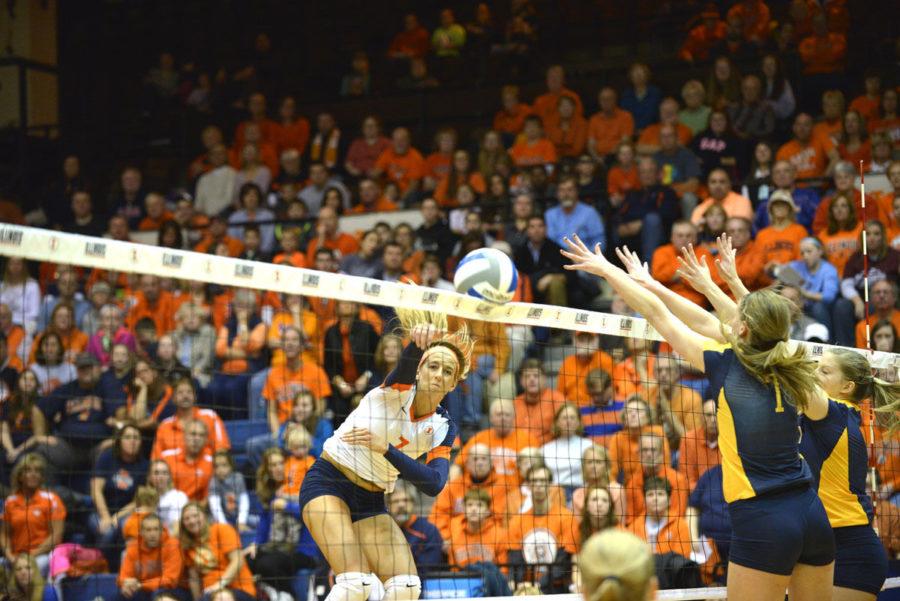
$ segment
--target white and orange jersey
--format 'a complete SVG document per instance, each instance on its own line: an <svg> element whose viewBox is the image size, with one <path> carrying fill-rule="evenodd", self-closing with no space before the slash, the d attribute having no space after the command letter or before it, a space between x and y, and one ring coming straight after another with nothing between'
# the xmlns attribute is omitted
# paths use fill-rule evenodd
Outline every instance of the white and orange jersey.
<svg viewBox="0 0 900 601"><path fill-rule="evenodd" d="M426 463L437 457L448 459L456 436L456 429L445 409L439 406L434 413L417 419L412 416L412 408L416 387L401 383L386 384L367 393L334 434L324 444L324 450L334 461L351 470L361 478L382 487L387 493L392 491L399 472L384 455L378 454L363 446L350 445L342 441L341 437L354 428L365 428L414 460L427 454Z"/></svg>

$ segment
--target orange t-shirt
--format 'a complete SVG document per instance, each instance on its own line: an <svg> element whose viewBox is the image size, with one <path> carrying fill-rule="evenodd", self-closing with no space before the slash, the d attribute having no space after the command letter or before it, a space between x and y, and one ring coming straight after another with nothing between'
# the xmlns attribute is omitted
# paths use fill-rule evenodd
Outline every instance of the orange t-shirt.
<svg viewBox="0 0 900 601"><path fill-rule="evenodd" d="M514 502L517 497L514 493L518 490L517 478L513 476L501 476L492 471L484 482L474 483L467 473L450 481L436 498L428 518L439 530L444 540L449 540L451 533L450 525L452 518L464 513L464 496L469 490L478 489L486 491L491 496L491 510L494 517L500 520L505 524L518 509Z"/></svg>
<svg viewBox="0 0 900 601"><path fill-rule="evenodd" d="M666 465L658 471L657 475L668 480L671 486L670 507L672 514L680 517L685 515L690 490L690 484L688 479L685 475ZM644 477L643 470L639 468L633 473L631 478L625 485L626 505L627 509L626 522L630 523L637 516L645 512L645 503L643 487L644 483Z"/></svg>
<svg viewBox="0 0 900 601"><path fill-rule="evenodd" d="M557 391L547 388L541 392L540 402L532 403L526 403L524 393L515 398L515 418L516 428L530 433L543 444L550 441L553 418L557 409L566 401L565 397Z"/></svg>
<svg viewBox="0 0 900 601"><path fill-rule="evenodd" d="M773 261L779 264L783 264L799 258L799 245L802 240L809 235L805 227L796 223L793 223L783 230L778 230L771 226L766 227L758 232L754 243L758 248L763 258L763 266Z"/></svg>
<svg viewBox="0 0 900 601"><path fill-rule="evenodd" d="M853 196L853 202L858 221L863 222L865 218L872 219L884 219L884 215L881 212L881 205L876 201L873 202L871 194L867 200L867 214L864 219L862 207L862 194L858 191L854 191ZM827 196L821 200L816 209L811 227L812 231L817 234L825 230L828 225L828 216L834 196Z"/></svg>
<svg viewBox="0 0 900 601"><path fill-rule="evenodd" d="M60 498L54 493L48 490L38 490L31 497L26 499L21 493L14 493L6 498L2 519L8 529L11 549L14 554L30 552L38 547L50 536L52 522L64 521L66 517L66 509Z"/></svg>
<svg viewBox="0 0 900 601"><path fill-rule="evenodd" d="M170 211L166 210L158 219L154 219L148 216L142 219L138 226L138 231L152 231L159 230L164 222L174 219L174 215Z"/></svg>
<svg viewBox="0 0 900 601"><path fill-rule="evenodd" d="M655 354L646 353L647 361L647 377L641 376L636 368L634 357L629 356L615 365L611 375L615 391L615 397L619 399L626 399L636 394L647 400L652 399L650 379L655 372Z"/></svg>
<svg viewBox="0 0 900 601"><path fill-rule="evenodd" d="M663 124L656 123L650 125L643 130L638 140L638 145L645 145L660 146L660 131ZM692 130L682 123L678 123L676 127L679 143L683 146L687 146L690 142L692 135Z"/></svg>
<svg viewBox="0 0 900 601"><path fill-rule="evenodd" d="M676 272L680 266L677 258L680 254L671 243L658 247L653 255L651 263L651 273L655 279L668 287L674 292L702 307L706 307L707 303L705 296L697 292L687 283L676 277ZM706 248L695 245L694 249L698 260L706 259L706 263L710 266L711 271L715 271L713 258L711 254Z"/></svg>
<svg viewBox="0 0 900 601"><path fill-rule="evenodd" d="M509 550L523 550L523 543L539 530L543 536L549 536L555 543L556 549L564 549L574 555L577 551L577 543L579 539L577 518L564 506L550 504L549 512L545 515L535 515L533 510L514 516L510 521L507 536ZM535 550L539 556L542 545L537 545ZM545 563L552 563L554 558L548 556Z"/></svg>
<svg viewBox="0 0 900 601"><path fill-rule="evenodd" d="M828 234L826 230L819 232L817 237L822 242L828 262L832 263L836 267L839 277L842 277L844 269L850 257L858 251L860 247L860 237L863 227L862 223L858 223L854 229L849 231L840 231L834 234Z"/></svg>
<svg viewBox="0 0 900 601"><path fill-rule="evenodd" d="M865 319L858 321L855 330L856 344L857 348L866 348L866 334ZM889 317L889 319L897 331L900 331L900 311L893 309ZM870 332L879 319L875 314L869 316Z"/></svg>
<svg viewBox="0 0 900 601"><path fill-rule="evenodd" d="M634 436L627 430L622 430L618 432L609 440L608 445L611 467L611 472L613 479L619 479L619 473L622 473L624 481L628 482L636 471L641 469L639 453L640 434L649 433L662 437L664 448L664 455L669 458L670 454L668 441L661 425L652 425L644 428Z"/></svg>
<svg viewBox="0 0 900 601"><path fill-rule="evenodd" d="M282 495L289 497L295 497L299 494L302 483L305 476L315 461L315 458L310 456L302 457L288 456L285 461L285 479L284 483L278 492Z"/></svg>
<svg viewBox="0 0 900 601"><path fill-rule="evenodd" d="M890 118L878 119L868 124L870 133L881 132L885 133L892 142L895 149L900 148L900 117L896 117L894 118Z"/></svg>
<svg viewBox="0 0 900 601"><path fill-rule="evenodd" d="M248 356L253 356L259 353L265 345L266 328L264 323L260 321L250 332L246 343L241 342L240 337L236 336L229 342L229 329L223 325L219 330L216 342L215 351L217 357L224 357L229 347L244 350ZM228 374L240 374L246 372L249 366L247 359L229 359L222 362L221 371Z"/></svg>
<svg viewBox="0 0 900 601"><path fill-rule="evenodd" d="M149 548L141 545L139 540L132 540L127 545L124 557L122 561L117 581L120 588L126 579L135 578L140 582L141 589L148 592L156 591L162 588L171 589L178 586L182 571L182 555L178 539L162 537L160 546L156 548Z"/></svg>
<svg viewBox="0 0 900 601"><path fill-rule="evenodd" d="M835 119L830 121L826 119L815 124L812 129L812 137L818 139L824 143L826 147L835 147L840 138L842 127L842 123L841 119Z"/></svg>
<svg viewBox="0 0 900 601"><path fill-rule="evenodd" d="M160 456L169 466L172 476L173 486L187 495L189 499L196 501L204 501L208 495L209 484L213 474L213 457L203 452L191 462L187 457L184 449L179 448L164 450Z"/></svg>
<svg viewBox="0 0 900 601"><path fill-rule="evenodd" d="M856 150L850 151L844 143L837 146L838 152L842 160L849 162L857 168L861 160L865 170L868 171L868 167L871 160L871 140L865 139Z"/></svg>
<svg viewBox="0 0 900 601"><path fill-rule="evenodd" d="M452 207L456 206L456 198L449 198L449 178L443 178L438 184L434 193L434 198L441 206ZM467 179L460 175L457 184L467 183L477 194L483 194L486 190L486 184L481 174L476 171L469 174Z"/></svg>
<svg viewBox="0 0 900 601"><path fill-rule="evenodd" d="M828 164L828 153L830 149L822 138L812 137L808 145L803 145L796 140L792 140L781 146L776 155L776 159L788 161L796 168L798 180L823 177ZM798 185L807 185L802 182L798 182Z"/></svg>
<svg viewBox="0 0 900 601"><path fill-rule="evenodd" d="M320 349L320 336L321 330L317 316L313 311L304 309L301 314L300 318L302 326L302 330L308 341L308 347L302 351L301 359L304 363L321 364L319 353ZM268 330L267 339L271 349L272 340L281 342L286 328L295 326L293 316L289 311L281 311L274 316ZM285 360L283 350L279 348L273 348L271 363L272 367L283 365Z"/></svg>
<svg viewBox="0 0 900 601"><path fill-rule="evenodd" d="M219 584L229 564L229 554L235 551L240 552L241 548L240 538L235 529L229 524L216 523L209 525L209 530L206 539L198 546L184 550L185 567L197 569L201 576L203 589ZM243 559L240 568L234 580L229 584L228 588L240 590L255 598L256 592L252 574Z"/></svg>
<svg viewBox="0 0 900 601"><path fill-rule="evenodd" d="M546 137L554 144L558 156L565 157L578 157L585 149L587 140L588 126L587 122L583 117L574 115L565 128L559 118L551 119L546 126Z"/></svg>
<svg viewBox="0 0 900 601"><path fill-rule="evenodd" d="M494 116L493 125L493 129L499 132L514 135L518 134L523 128L525 118L533 112L529 104L519 103L511 112L504 109L499 110Z"/></svg>
<svg viewBox="0 0 900 601"><path fill-rule="evenodd" d="M591 116L588 125L588 137L594 141L596 152L601 155L606 155L614 153L619 143L626 139L630 139L634 133L634 121L630 112L616 108L610 118L601 111Z"/></svg>
<svg viewBox="0 0 900 601"><path fill-rule="evenodd" d="M255 122L259 126L261 135L263 142L273 142L277 128L277 123L270 119L264 118ZM246 142L245 131L247 124L253 121L243 121L236 127L234 139L234 144L236 148L243 147Z"/></svg>
<svg viewBox="0 0 900 601"><path fill-rule="evenodd" d="M278 265L287 265L299 268L307 268L306 257L305 253L298 250L296 250L289 253L283 252L276 254L273 258L272 263Z"/></svg>
<svg viewBox="0 0 900 601"><path fill-rule="evenodd" d="M272 127L272 141L279 153L292 148L297 150L302 154L306 148L310 135L310 126L307 119L301 117L289 124L275 122Z"/></svg>
<svg viewBox="0 0 900 601"><path fill-rule="evenodd" d="M434 152L425 157L425 167L423 175L427 176L439 181L449 175L452 159L452 155L439 152Z"/></svg>
<svg viewBox="0 0 900 601"><path fill-rule="evenodd" d="M679 449L680 454L679 463L679 469L687 478L691 487L695 486L700 477L710 468L721 463L720 451L717 443L712 448L707 441L704 428L700 427L687 431L681 441Z"/></svg>
<svg viewBox="0 0 900 601"><path fill-rule="evenodd" d="M542 138L533 142L526 140L522 140L514 144L509 153L516 166L521 167L525 167L537 165L555 164L558 159L556 149L552 142L546 138Z"/></svg>
<svg viewBox="0 0 900 601"><path fill-rule="evenodd" d="M586 377L592 370L600 369L612 376L614 369L613 358L599 349L585 360L574 354L566 358L561 365L557 378L557 388L566 400L582 407L589 405L591 401L587 388Z"/></svg>
<svg viewBox="0 0 900 601"><path fill-rule="evenodd" d="M207 443L202 452L205 455L213 455L216 451L230 449L230 441L224 423L214 410L194 407L192 412L191 419L203 421L207 428ZM151 459L159 459L164 451L171 449L184 448L184 429L181 420L176 415L165 419L159 424L151 454Z"/></svg>
<svg viewBox="0 0 900 601"><path fill-rule="evenodd" d="M141 318L148 317L152 319L156 325L157 334L161 336L175 329L175 321L174 317L176 304L174 298L170 292L164 290L159 292L159 297L155 304L151 306L141 291L135 293L136 304L129 312L126 323L127 327L133 331L137 323Z"/></svg>
<svg viewBox="0 0 900 601"><path fill-rule="evenodd" d="M380 196L372 205L367 205L360 203L351 208L347 213L350 214L359 214L385 212L391 212L399 209L398 205L397 205L384 196Z"/></svg>
<svg viewBox="0 0 900 601"><path fill-rule="evenodd" d="M763 41L768 37L770 25L770 10L764 1L760 0L749 6L746 2L741 2L736 4L730 8L727 14L727 18L739 17L743 25L743 35L746 40L751 41Z"/></svg>
<svg viewBox="0 0 900 601"><path fill-rule="evenodd" d="M392 146L388 146L381 154L375 164L375 168L384 171L387 178L399 187L402 195L412 183L422 178L426 172L426 164L420 153L415 149L410 147L404 155L398 155Z"/></svg>
<svg viewBox="0 0 900 601"><path fill-rule="evenodd" d="M764 256L758 251L759 247L754 240L750 240L747 245L736 253L735 260L735 266L739 277L746 287L752 291L765 285L763 281Z"/></svg>
<svg viewBox="0 0 900 601"><path fill-rule="evenodd" d="M626 195L629 191L639 189L640 185L636 166L632 165L629 169L626 170L617 165L610 169L607 178L607 186L609 195L619 194Z"/></svg>
<svg viewBox="0 0 900 601"><path fill-rule="evenodd" d="M802 40L798 47L799 53L804 65L804 75L835 73L843 69L847 46L846 36L839 33L830 32L823 36L812 35Z"/></svg>
<svg viewBox="0 0 900 601"><path fill-rule="evenodd" d="M477 533L470 532L467 527L467 521L465 515L460 515L451 520L450 529L450 549L448 553L449 562L451 566L464 567L477 563L489 562L499 566L505 564L507 559L508 535L501 522L495 518L488 519Z"/></svg>
<svg viewBox="0 0 900 601"><path fill-rule="evenodd" d="M462 448L455 461L456 465L463 466L473 445L482 444L489 448L495 473L512 478L517 478L518 474L516 461L518 453L524 448L541 446L540 439L530 432L514 429L504 437L500 436L492 427L478 432L470 438Z"/></svg>
<svg viewBox="0 0 900 601"><path fill-rule="evenodd" d="M290 369L287 365L283 364L272 368L266 380L262 393L264 398L270 403L275 403L279 422L284 423L289 419L294 398L300 390L307 389L318 399L322 399L332 394L332 389L327 375L321 367L314 363L308 363L301 361L299 367L295 370Z"/></svg>
<svg viewBox="0 0 900 601"><path fill-rule="evenodd" d="M725 38L727 27L724 21L717 20L712 30L703 23L691 29L679 52L679 56L682 60L689 61L705 61L709 59L710 52L715 45Z"/></svg>
<svg viewBox="0 0 900 601"><path fill-rule="evenodd" d="M228 249L228 253L230 257L235 258L239 256L244 250L244 244L239 240L229 236L225 236L219 241L225 244ZM206 234L194 248L194 251L200 253L211 253L215 251L215 246L214 241L211 235Z"/></svg>
<svg viewBox="0 0 900 601"><path fill-rule="evenodd" d="M347 255L356 253L359 249L359 242L355 237L346 233L338 232L334 238L326 238L322 246L337 252L337 260ZM320 246L318 238L314 238L308 243L306 257L307 265L311 266L315 265L315 256L316 252Z"/></svg>
<svg viewBox="0 0 900 601"><path fill-rule="evenodd" d="M663 554L672 552L690 559L692 550L690 530L685 519L675 516L674 512L670 512L670 517L657 534L656 546L652 549L654 554ZM631 521L628 529L642 540L647 541L646 522L646 514L642 512Z"/></svg>

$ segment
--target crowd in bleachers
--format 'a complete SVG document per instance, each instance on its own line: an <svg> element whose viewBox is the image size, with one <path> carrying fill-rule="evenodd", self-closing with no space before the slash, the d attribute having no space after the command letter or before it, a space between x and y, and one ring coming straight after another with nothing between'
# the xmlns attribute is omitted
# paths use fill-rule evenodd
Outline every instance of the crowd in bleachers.
<svg viewBox="0 0 900 601"><path fill-rule="evenodd" d="M737 271L750 290L774 284L797 305L792 337L855 346L898 353L900 254L900 119L892 74L871 71L858 83L845 76L847 9L843 1L796 0L776 18L761 0L741 0L723 11L714 3L703 8L678 55L683 61L710 67L708 80L690 79L677 90L658 89L647 64L632 64L624 90L597 82L597 107L567 86L562 65L546 69L546 92L527 102L516 85L504 85L493 120L471 149L455 129L443 126L419 149L405 125L386 133L377 114L339 125L330 113L301 116L295 99L248 91L243 118L231 132L227 122L211 123L202 131L203 152L185 167L185 187L169 194L146 187L141 166L123 167L104 213L76 155L67 157L43 211L49 227L126 241L136 232L154 232L160 246L451 290L455 264L472 249L493 246L511 255L521 275L514 300L633 313L617 297L608 298L595 279L564 270L559 244L574 231L588 244L636 248L655 278L701 306L706 300L679 277L678 255L690 245L715 274L716 238L727 233L737 251ZM55 550L71 542L103 551L85 570L117 572L123 598L253 599L264 588L305 599L309 581L325 582L321 557L301 523L297 495L305 473L350 409L397 366L404 340L394 335L390 308L47 263L34 265L10 257L0 280L0 439L6 496L0 536L10 600L47 583L45 599L53 599ZM387 498L387 508L403 531L424 576L452 568L478 574L484 595L509 595L516 584L534 583L544 592L568 592L580 543L604 528L628 528L665 558L666 587L722 583L731 529L722 490L714 399L716 392L665 348L646 341L473 321L477 342L471 374L446 402L462 433L450 482L431 504L403 481ZM463 26L448 8L432 33L411 13L384 52L398 66L398 87L421 88L452 80L486 52L512 72L527 63L536 19L521 1L502 35L490 37L486 4ZM900 448L876 431L878 526L891 556L900 554ZM185 110L209 110L219 84L209 78L189 87L166 54L144 82L159 95L184 95ZM365 95L368 89L368 56L358 54L342 84L341 95ZM857 183L860 162L867 177L883 176L883 188L862 198ZM344 228L343 216L371 214L373 226L364 232ZM391 214L415 209L417 228ZM560 366L549 344L569 349ZM755 67L739 74L737 62Z"/></svg>

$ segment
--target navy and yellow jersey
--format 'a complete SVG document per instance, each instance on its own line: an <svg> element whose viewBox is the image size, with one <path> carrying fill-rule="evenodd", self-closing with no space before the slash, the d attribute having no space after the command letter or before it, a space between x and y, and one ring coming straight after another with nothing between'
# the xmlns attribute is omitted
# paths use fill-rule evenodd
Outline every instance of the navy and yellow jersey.
<svg viewBox="0 0 900 601"><path fill-rule="evenodd" d="M783 398L781 388L775 384L764 384L746 370L730 346L710 342L705 345L703 353L706 373L716 400L719 435L718 442L722 457L724 498L728 503L753 498L759 495L791 488L811 482L811 471L799 454L799 417L797 409Z"/></svg>
<svg viewBox="0 0 900 601"><path fill-rule="evenodd" d="M846 401L829 399L828 413L824 419L815 421L805 417L801 418L802 432L801 453L809 465L821 499L833 528L870 524L873 516L872 500L866 493L866 475L868 463L866 444L861 429L861 416L858 406Z"/></svg>

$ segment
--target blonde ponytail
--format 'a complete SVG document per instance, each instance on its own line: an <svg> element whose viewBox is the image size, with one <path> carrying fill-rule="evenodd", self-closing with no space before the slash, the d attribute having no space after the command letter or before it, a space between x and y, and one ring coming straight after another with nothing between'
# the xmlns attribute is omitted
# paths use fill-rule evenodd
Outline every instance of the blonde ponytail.
<svg viewBox="0 0 900 601"><path fill-rule="evenodd" d="M648 544L630 533L622 530L610 529L590 537L583 547L579 557L579 567L582 579L583 596L586 601L645 601L654 582L654 560Z"/></svg>
<svg viewBox="0 0 900 601"><path fill-rule="evenodd" d="M852 350L841 348L835 348L828 351L836 360L844 379L855 384L852 401L858 404L867 399L871 399L878 424L892 435L900 429L900 420L897 415L900 410L900 382L890 382L874 377L871 365L866 357L860 353Z"/></svg>
<svg viewBox="0 0 900 601"><path fill-rule="evenodd" d="M880 426L884 428L888 431L888 435L892 436L900 430L900 403L900 382L890 382L877 378L873 378L872 393L872 400L876 414L876 418Z"/></svg>

